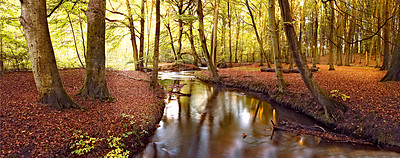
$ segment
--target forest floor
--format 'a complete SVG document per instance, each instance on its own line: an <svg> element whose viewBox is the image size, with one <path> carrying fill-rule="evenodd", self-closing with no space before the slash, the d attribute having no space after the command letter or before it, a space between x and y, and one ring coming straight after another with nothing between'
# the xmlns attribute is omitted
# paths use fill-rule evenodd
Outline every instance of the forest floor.
<svg viewBox="0 0 400 158"><path fill-rule="evenodd" d="M299 73L290 73L284 74L284 79L288 84L283 95L277 94L277 82L275 72L260 72L261 65L255 64L246 66L223 69L219 69L218 72L221 78L221 84L225 86L247 90L267 95L270 100L294 109L314 118L318 121L335 130L336 132L352 136L356 138L363 139L379 146L384 146L399 151L400 141L400 82L378 82L387 72L371 67L363 67L359 65L355 66L335 66L335 71L329 71L329 65L317 65L320 71L312 73L318 83L327 95L335 94L334 99L346 105L349 109L343 114L336 116L335 120L327 121L324 117L323 108L316 103L301 78ZM207 82L212 82L211 74L207 71L196 72L196 77ZM340 90L332 94L332 90ZM284 65L285 69L289 65ZM395 145L398 147L391 146Z"/></svg>
<svg viewBox="0 0 400 158"><path fill-rule="evenodd" d="M114 103L108 102L101 102L89 99L85 100L81 97L75 95L83 84L85 76L85 69L69 69L60 71L60 75L66 90L78 104L86 107L86 109L67 109L59 111L44 105L37 103L38 96L32 72L10 72L0 75L0 104L1 135L0 146L1 151L0 157L68 157L77 156L76 154L72 155L72 151L83 153L84 148L88 149L92 147L91 151L86 154L85 157L102 157L108 153L118 152L117 148L122 148L122 142L127 147L135 150L129 152L131 153L135 152L146 144L146 138L151 135L156 128L163 113L164 105L164 92L160 89L151 90L147 81L132 80L132 78L148 80L148 75L142 72L130 71L121 71L107 70L106 77L110 93L114 99ZM114 143L115 147L110 147L108 143ZM81 146L71 148L74 143ZM126 153L126 150L122 150L119 154ZM95 141L89 142L90 137ZM121 137L124 141L119 140Z"/></svg>

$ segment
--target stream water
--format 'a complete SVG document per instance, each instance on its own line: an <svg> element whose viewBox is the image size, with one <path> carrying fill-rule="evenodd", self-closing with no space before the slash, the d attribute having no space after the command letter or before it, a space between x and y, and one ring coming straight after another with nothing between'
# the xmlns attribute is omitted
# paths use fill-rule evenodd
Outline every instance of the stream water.
<svg viewBox="0 0 400 158"><path fill-rule="evenodd" d="M271 158L280 157L284 158L289 157L309 158L328 157L400 157L399 153L387 151L382 151L372 147L358 145L346 143L333 143L315 136L305 135L299 135L281 131L273 131L271 121L278 122L282 120L298 122L307 125L315 125L316 123L311 119L301 114L278 105L272 105L265 101L260 100L241 92L220 88L216 88L208 84L202 82L195 79L192 72L183 71L181 72L161 72L159 76L161 80L160 82L167 90L171 91L171 85L175 85L174 90L181 89L179 92L168 95L166 107L159 127L156 131L150 142L142 153L135 156L138 157L185 157L189 158L252 157L262 157Z"/></svg>

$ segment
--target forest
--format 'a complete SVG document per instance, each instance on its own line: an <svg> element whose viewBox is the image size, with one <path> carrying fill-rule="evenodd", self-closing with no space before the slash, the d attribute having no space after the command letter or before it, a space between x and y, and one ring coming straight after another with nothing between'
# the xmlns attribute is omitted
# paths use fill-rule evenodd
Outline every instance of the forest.
<svg viewBox="0 0 400 158"><path fill-rule="evenodd" d="M192 93L184 94L182 90L193 85L186 83L174 82L167 85L162 77L167 72L178 72L193 71L196 81L209 84L215 87L233 88L252 93L261 98L301 113L317 122L322 130L284 121L267 120L273 130L286 131L300 137L311 135L328 141L360 144L399 153L400 149L399 121L400 99L400 0L244 0L137 0L9 0L0 2L0 79L1 157L126 157L130 156L145 157L149 142L156 142L150 137L163 127L172 94L177 98L192 97ZM219 93L212 90L206 102L206 109ZM260 113L258 104L256 109L254 118ZM205 109L204 118L212 116ZM251 135L241 132L243 139ZM183 107L179 104L179 116ZM190 155L174 155L186 157Z"/></svg>

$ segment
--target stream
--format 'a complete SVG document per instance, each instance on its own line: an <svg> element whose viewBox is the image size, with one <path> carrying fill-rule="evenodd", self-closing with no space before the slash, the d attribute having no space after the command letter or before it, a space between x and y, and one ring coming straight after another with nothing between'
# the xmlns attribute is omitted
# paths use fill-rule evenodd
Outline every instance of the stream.
<svg viewBox="0 0 400 158"><path fill-rule="evenodd" d="M331 157L400 157L399 153L387 151L383 151L373 147L348 143L334 143L315 136L294 134L282 131L273 131L271 120L276 123L285 120L313 126L317 124L313 120L295 111L283 107L279 105L275 105L251 96L243 92L222 88L217 88L195 79L192 71L182 71L180 72L160 72L159 76L160 82L166 90L171 91L172 87L174 93L168 94L164 114L160 122L160 126L156 131L144 151L135 156L147 158L152 157L216 158L225 157L232 157L236 158L245 157L285 158L290 157L308 158Z"/></svg>

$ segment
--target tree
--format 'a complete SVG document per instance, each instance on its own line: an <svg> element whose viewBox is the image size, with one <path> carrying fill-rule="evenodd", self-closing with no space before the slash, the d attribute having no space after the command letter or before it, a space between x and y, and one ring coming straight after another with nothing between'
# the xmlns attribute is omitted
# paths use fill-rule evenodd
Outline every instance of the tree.
<svg viewBox="0 0 400 158"><path fill-rule="evenodd" d="M88 24L87 41L87 55L86 62L87 64L85 81L82 88L79 92L80 95L86 98L89 97L103 101L107 100L112 98L108 91L107 84L105 76L106 71L105 70L105 18L106 2L103 0L90 0L89 3L87 13Z"/></svg>
<svg viewBox="0 0 400 158"><path fill-rule="evenodd" d="M199 27L198 32L199 30L200 39L203 51L206 57L206 60L209 71L210 71L215 82L219 82L219 76L216 70L216 68L210 56L209 52L207 48L207 44L204 31L204 24L203 17L204 19L203 12L202 2L201 0L197 0L197 11L199 22Z"/></svg>
<svg viewBox="0 0 400 158"><path fill-rule="evenodd" d="M294 30L293 21L288 0L279 0L279 3L281 11L281 16L284 22L284 28L289 47L292 55L297 66L300 71L300 74L306 86L314 98L324 109L325 117L329 117L331 115L339 109L345 112L346 108L344 105L329 98L319 86L313 76L307 64L306 63L305 58L301 57L301 55L299 51L298 42L295 31Z"/></svg>
<svg viewBox="0 0 400 158"><path fill-rule="evenodd" d="M158 69L159 47L160 29L160 0L156 0L156 23L155 36L154 47L153 64L153 73L151 77L151 81L150 84L152 87L156 87L156 85L158 85L157 79L158 75Z"/></svg>
<svg viewBox="0 0 400 158"><path fill-rule="evenodd" d="M211 41L211 52L212 60L215 67L217 64L217 42L218 26L219 8L220 0L215 0L214 9L213 26Z"/></svg>
<svg viewBox="0 0 400 158"><path fill-rule="evenodd" d="M57 67L53 48L50 37L46 11L46 0L25 0L21 2L21 14L20 21L23 27L25 33L25 37L28 44L28 48L33 72L36 85L39 95L39 103L47 104L57 109L72 108L81 108L66 92L62 84Z"/></svg>
<svg viewBox="0 0 400 158"><path fill-rule="evenodd" d="M397 34L395 49L394 47L393 55L392 57L390 66L385 76L380 80L381 82L386 81L400 81L400 33ZM398 25L400 26L400 24L398 21Z"/></svg>
<svg viewBox="0 0 400 158"><path fill-rule="evenodd" d="M334 29L334 16L335 18L334 11L334 3L333 1L329 1L330 10L329 21L329 31L328 35L329 41L329 56L328 60L329 64L329 70L335 70L334 67L334 53L333 55L334 47Z"/></svg>
<svg viewBox="0 0 400 158"><path fill-rule="evenodd" d="M269 0L269 7L268 11L269 15L269 24L271 37L273 54L274 56L274 63L276 75L278 83L278 86L279 92L283 93L286 86L286 84L284 80L282 69L283 71L283 69L281 61L281 53L279 49L279 39L276 32L279 30L276 28L275 17L275 0Z"/></svg>

